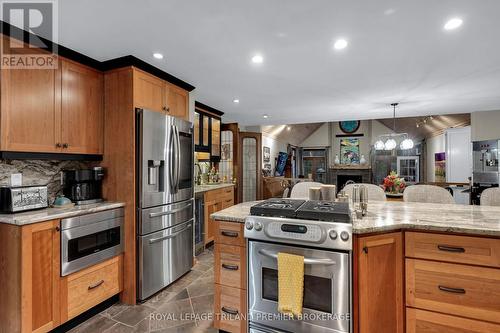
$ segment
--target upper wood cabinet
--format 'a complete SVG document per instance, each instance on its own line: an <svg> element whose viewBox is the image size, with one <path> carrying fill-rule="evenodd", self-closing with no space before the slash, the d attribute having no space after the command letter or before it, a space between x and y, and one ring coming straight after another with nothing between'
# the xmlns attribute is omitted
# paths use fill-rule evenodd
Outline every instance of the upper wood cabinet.
<svg viewBox="0 0 500 333"><path fill-rule="evenodd" d="M99 154L103 153L104 104L103 102L104 96L103 73L70 61L62 60L62 78L61 141L63 145L63 151L68 153Z"/></svg>
<svg viewBox="0 0 500 333"><path fill-rule="evenodd" d="M58 69L1 69L1 110L0 114L1 132L0 149L4 151L46 153L103 154L103 127L104 123L103 74L90 68L65 59L60 58Z"/></svg>
<svg viewBox="0 0 500 333"><path fill-rule="evenodd" d="M187 91L169 83L157 77L142 71L134 67L133 73L134 91L134 107L146 109L189 120L188 105L189 96Z"/></svg>
<svg viewBox="0 0 500 333"><path fill-rule="evenodd" d="M356 253L357 269L358 306L359 314L359 333L388 332L403 333L404 310L403 295L403 255L402 232L363 237L357 239Z"/></svg>
<svg viewBox="0 0 500 333"><path fill-rule="evenodd" d="M0 82L1 88L1 110L0 114L1 134L0 147L2 151L41 152L60 152L61 148L55 145L60 142L61 110L60 98L61 84L61 71L50 69L20 69L16 70L2 69Z"/></svg>
<svg viewBox="0 0 500 333"><path fill-rule="evenodd" d="M210 161L219 161L221 156L221 118L202 109L198 108L195 109L194 134L195 151L199 152L210 153Z"/></svg>

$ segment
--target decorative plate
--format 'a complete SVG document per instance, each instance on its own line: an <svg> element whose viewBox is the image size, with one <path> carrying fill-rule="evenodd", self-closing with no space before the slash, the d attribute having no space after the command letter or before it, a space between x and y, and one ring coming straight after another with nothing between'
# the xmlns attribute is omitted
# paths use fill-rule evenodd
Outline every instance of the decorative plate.
<svg viewBox="0 0 500 333"><path fill-rule="evenodd" d="M358 120L353 120L351 121L343 121L339 122L339 126L342 131L343 132L347 134L351 134L355 132L359 129L360 125L360 121Z"/></svg>

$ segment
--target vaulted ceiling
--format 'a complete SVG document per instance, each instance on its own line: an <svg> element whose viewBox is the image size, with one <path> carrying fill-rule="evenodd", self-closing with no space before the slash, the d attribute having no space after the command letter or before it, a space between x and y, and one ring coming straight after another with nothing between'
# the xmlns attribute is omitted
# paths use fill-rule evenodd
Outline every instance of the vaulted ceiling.
<svg viewBox="0 0 500 333"><path fill-rule="evenodd" d="M398 117L446 114L500 109L500 64L499 21L500 0L310 0L208 0L105 0L80 1L59 1L59 43L100 60L132 54L196 86L196 96L199 101L225 112L226 121L236 121L248 125L290 124L355 119L375 119L391 116L389 104L395 101L400 102ZM445 31L442 26L452 17L463 18L463 25L454 31ZM348 46L340 51L333 48L334 41L341 38L348 40ZM257 52L264 58L261 64L252 64L251 59ZM165 57L160 61L153 58L153 52L161 52Z"/></svg>

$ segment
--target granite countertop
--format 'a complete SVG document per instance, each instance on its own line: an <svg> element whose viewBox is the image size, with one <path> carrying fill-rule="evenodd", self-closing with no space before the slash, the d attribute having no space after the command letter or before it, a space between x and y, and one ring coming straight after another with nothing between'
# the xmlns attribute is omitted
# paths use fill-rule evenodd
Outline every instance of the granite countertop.
<svg viewBox="0 0 500 333"><path fill-rule="evenodd" d="M419 230L491 236L500 237L500 207L476 206L445 204L412 203L398 202L379 202L373 201L369 203L367 215L361 219L354 218L353 225L353 233L361 234L394 231L403 229L408 230ZM244 223L245 218L249 215L250 207L259 201L242 203L217 212L211 215L212 219Z"/></svg>
<svg viewBox="0 0 500 333"><path fill-rule="evenodd" d="M76 205L70 208L51 208L43 209L11 214L0 214L0 223L12 224L21 226L24 225L56 219L60 219L102 211L126 206L125 204L120 202L102 202L100 203L77 206Z"/></svg>
<svg viewBox="0 0 500 333"><path fill-rule="evenodd" d="M201 193L213 190L215 190L232 186L234 186L234 184L230 183L220 183L222 184L210 185L195 185L194 193Z"/></svg>

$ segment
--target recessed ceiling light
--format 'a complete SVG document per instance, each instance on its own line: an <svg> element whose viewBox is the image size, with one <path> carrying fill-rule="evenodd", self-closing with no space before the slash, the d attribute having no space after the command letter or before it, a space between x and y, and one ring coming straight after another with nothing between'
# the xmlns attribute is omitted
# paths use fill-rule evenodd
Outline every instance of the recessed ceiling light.
<svg viewBox="0 0 500 333"><path fill-rule="evenodd" d="M263 117L265 119L267 119L269 116L266 114L264 114Z"/></svg>
<svg viewBox="0 0 500 333"><path fill-rule="evenodd" d="M339 39L334 42L334 47L336 50L340 50L345 48L349 45L348 44L347 40L343 39Z"/></svg>
<svg viewBox="0 0 500 333"><path fill-rule="evenodd" d="M241 101L239 99L233 99L233 103L237 104Z"/></svg>
<svg viewBox="0 0 500 333"><path fill-rule="evenodd" d="M290 131L291 130L291 126L287 126L287 130Z"/></svg>
<svg viewBox="0 0 500 333"><path fill-rule="evenodd" d="M259 64L263 63L264 59L262 55L258 54L254 55L251 59L252 63Z"/></svg>
<svg viewBox="0 0 500 333"><path fill-rule="evenodd" d="M154 58L159 59L163 59L163 54L159 53L154 53L153 56Z"/></svg>
<svg viewBox="0 0 500 333"><path fill-rule="evenodd" d="M456 29L462 25L463 24L463 20L460 18L453 18L449 20L448 20L444 26L444 29L447 30L452 30Z"/></svg>

